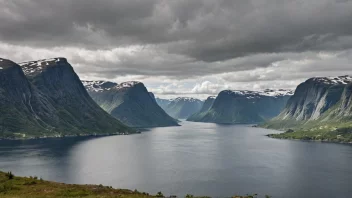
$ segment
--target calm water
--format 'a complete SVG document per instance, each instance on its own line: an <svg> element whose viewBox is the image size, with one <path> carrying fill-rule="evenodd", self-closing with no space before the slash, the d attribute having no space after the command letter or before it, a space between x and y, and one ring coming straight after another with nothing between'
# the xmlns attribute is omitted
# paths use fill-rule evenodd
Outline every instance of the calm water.
<svg viewBox="0 0 352 198"><path fill-rule="evenodd" d="M152 193L161 191L165 194L184 195L188 193L199 195L207 195L216 197L250 193L269 194L277 198L286 197L290 198L305 197L351 197L352 191L352 146L324 143L312 143L296 141L269 139L263 135L274 131L243 126L223 125L183 122L183 127L157 128L139 135L106 137L98 138L75 138L27 141L0 141L0 170L7 171L12 171L17 175L28 176L33 175L40 176L44 179L70 183L91 183L108 185L118 188L136 189Z"/></svg>

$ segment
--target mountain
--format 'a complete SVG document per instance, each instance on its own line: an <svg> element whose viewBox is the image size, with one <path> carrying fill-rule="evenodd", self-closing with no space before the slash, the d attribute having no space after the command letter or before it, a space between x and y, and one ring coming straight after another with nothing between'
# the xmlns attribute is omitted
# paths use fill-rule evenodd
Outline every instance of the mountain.
<svg viewBox="0 0 352 198"><path fill-rule="evenodd" d="M347 85L352 82L352 78L348 76L342 76L338 77L322 77L312 78L300 84L297 88L294 94L288 101L286 106L281 113L267 124L268 127L273 128L284 129L292 127L303 124L307 122L321 119L323 114L333 107L335 105L341 101L344 92Z"/></svg>
<svg viewBox="0 0 352 198"><path fill-rule="evenodd" d="M49 113L53 115L42 119L50 128L51 133L66 135L89 134L114 134L122 132L125 133L133 133L134 131L121 123L108 114L95 103L90 97L84 87L79 78L65 58L54 58L49 59L19 63L28 81L32 84L41 96L45 96L53 108ZM42 113L40 110L38 113Z"/></svg>
<svg viewBox="0 0 352 198"><path fill-rule="evenodd" d="M52 127L46 123L46 119L57 118L54 107L49 102L47 97L40 93L26 78L20 66L13 62L12 61L0 58L0 134L0 138L13 138L17 136L23 137L27 132L35 134L49 132Z"/></svg>
<svg viewBox="0 0 352 198"><path fill-rule="evenodd" d="M204 102L200 111L195 113L196 114L191 115L187 120L188 121L197 121L201 119L209 110L212 106L216 98L216 96L209 96Z"/></svg>
<svg viewBox="0 0 352 198"><path fill-rule="evenodd" d="M202 122L221 123L225 124L244 123L255 123L262 122L271 118L279 114L282 109L293 92L289 90L272 90L268 89L263 91L230 90L225 90L219 93L212 105L207 111L195 116L190 119L192 121Z"/></svg>
<svg viewBox="0 0 352 198"><path fill-rule="evenodd" d="M290 99L284 109L279 115L263 125L263 127L290 131L285 136L299 139L303 138L314 139L336 139L337 136L342 135L338 133L339 130L346 129L352 131L352 104L351 100L352 90L352 77L348 76L341 76L337 77L322 77L312 78L300 84L297 88L294 95ZM352 137L352 135L344 133L345 137ZM284 134L280 136L284 139Z"/></svg>
<svg viewBox="0 0 352 198"><path fill-rule="evenodd" d="M150 97L156 102L156 99L154 93L150 92L149 93Z"/></svg>
<svg viewBox="0 0 352 198"><path fill-rule="evenodd" d="M45 137L54 137L66 135L114 134L119 132L130 133L134 131L123 125L99 108L89 97L85 101L80 97L76 97L72 102L67 95L68 89L76 87L80 82L72 68L65 59L61 58L47 60L33 61L19 65L9 60L4 59L0 59L0 126L1 138L22 138ZM90 101L89 109L85 111L86 106ZM69 80L73 75L75 81ZM63 88L61 83L67 83ZM74 89L77 93L82 90ZM72 108L73 114L68 110ZM83 95L85 90L81 84L83 91Z"/></svg>
<svg viewBox="0 0 352 198"><path fill-rule="evenodd" d="M143 83L132 81L119 84L111 82L101 81L83 81L85 87L90 95L95 101L99 105L106 111L125 124L132 127L153 127L176 126L178 125L176 120L167 115L163 109L157 105L154 95L155 94L149 93Z"/></svg>
<svg viewBox="0 0 352 198"><path fill-rule="evenodd" d="M167 99L155 98L155 99L157 103L161 108L165 110L170 103L171 103L173 99Z"/></svg>
<svg viewBox="0 0 352 198"><path fill-rule="evenodd" d="M192 115L200 110L203 104L201 100L193 98L185 97L179 97L173 100L157 99L159 104L168 114L174 118L179 119L186 119Z"/></svg>

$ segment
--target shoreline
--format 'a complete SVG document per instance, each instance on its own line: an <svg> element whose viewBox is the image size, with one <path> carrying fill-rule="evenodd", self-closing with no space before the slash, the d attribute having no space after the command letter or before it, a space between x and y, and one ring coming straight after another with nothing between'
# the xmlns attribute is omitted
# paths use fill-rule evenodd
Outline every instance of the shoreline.
<svg viewBox="0 0 352 198"><path fill-rule="evenodd" d="M309 142L313 142L328 143L341 144L352 145L352 142L343 142L335 141L319 140L314 140L304 139L290 138L286 138L274 137L271 135L277 135L275 134L266 134L268 135L264 135L270 138L284 140L292 140L296 141Z"/></svg>
<svg viewBox="0 0 352 198"><path fill-rule="evenodd" d="M281 133L274 134L270 134L264 135L270 138L284 140L290 140L306 142L314 142L327 143L344 144L348 145L352 145L352 142L348 142L334 141L323 140L305 139L290 138L278 137L273 137L276 135L281 135L285 134L285 130L281 129L277 129L261 127L262 126L256 125L258 126L251 126L254 128L259 128L264 129L273 130L281 132Z"/></svg>
<svg viewBox="0 0 352 198"><path fill-rule="evenodd" d="M0 141L19 141L36 140L54 139L66 138L83 137L101 137L114 136L131 135L141 134L141 131L138 131L134 133L123 133L105 134L91 134L73 135L55 136L47 136L31 137L27 137L9 138L0 138Z"/></svg>
<svg viewBox="0 0 352 198"><path fill-rule="evenodd" d="M44 136L34 137L30 136L26 137L26 136L11 138L4 138L0 137L0 141L15 141L24 140L22 141L31 140L50 139L66 138L81 137L104 137L111 136L130 135L135 135L140 134L143 132L149 131L151 127L152 128L161 128L174 127L178 127L183 126L178 124L178 125L170 126L166 126L146 127L136 127L132 128L136 130L136 132L132 133L124 132L126 133L120 133L100 134L87 134L71 135L67 135L59 136L61 135L48 136Z"/></svg>

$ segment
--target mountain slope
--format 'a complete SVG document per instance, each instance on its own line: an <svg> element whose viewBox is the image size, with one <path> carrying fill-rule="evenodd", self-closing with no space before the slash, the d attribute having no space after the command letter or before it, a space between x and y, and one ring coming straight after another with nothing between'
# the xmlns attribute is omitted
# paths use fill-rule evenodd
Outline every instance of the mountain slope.
<svg viewBox="0 0 352 198"><path fill-rule="evenodd" d="M202 113L202 115L197 117L197 119L193 119L193 121L203 122L222 123L226 124L245 123L255 123L264 121L278 115L286 103L286 102L292 93L291 91L283 90L266 90L261 92L255 91L238 91L226 90L219 93L212 106L206 113Z"/></svg>
<svg viewBox="0 0 352 198"><path fill-rule="evenodd" d="M173 99L167 99L155 98L155 99L157 103L161 108L165 110L170 103L171 103Z"/></svg>
<svg viewBox="0 0 352 198"><path fill-rule="evenodd" d="M83 82L91 97L106 111L125 124L132 127L150 127L173 126L178 125L176 121L168 115L165 112L162 108L158 106L152 94L148 92L143 83L131 81L119 84L101 81L83 81Z"/></svg>
<svg viewBox="0 0 352 198"><path fill-rule="evenodd" d="M297 88L293 96L288 101L286 106L280 114L272 120L265 124L266 127L278 129L286 129L301 125L315 120L319 120L324 116L322 115L335 105L340 102L341 98L346 86L350 82L352 82L352 78L348 76L342 76L340 77L328 77L312 78L300 84Z"/></svg>
<svg viewBox="0 0 352 198"><path fill-rule="evenodd" d="M203 103L201 100L193 98L185 97L178 97L177 99L171 100L169 104L163 108L168 114L174 118L179 119L186 119L196 112L200 111L201 107L202 107Z"/></svg>
<svg viewBox="0 0 352 198"><path fill-rule="evenodd" d="M195 113L196 114L191 115L187 120L188 121L197 121L201 119L209 110L212 106L216 98L215 96L211 96L207 98L204 102L200 111Z"/></svg>
<svg viewBox="0 0 352 198"><path fill-rule="evenodd" d="M114 134L120 132L132 133L136 131L129 128L118 121L108 114L95 103L90 97L84 87L79 78L65 58L54 58L44 60L25 62L20 64L27 78L33 86L49 99L51 104L56 110L57 119L51 118L46 120L53 126L53 130L63 135L82 134Z"/></svg>
<svg viewBox="0 0 352 198"><path fill-rule="evenodd" d="M9 60L3 59L0 58L0 134L1 137L9 138L13 138L17 136L23 137L27 133L37 134L49 132L52 128L47 122L48 119L57 119L57 115L55 115L55 109L44 95L39 92L26 78L19 65Z"/></svg>
<svg viewBox="0 0 352 198"><path fill-rule="evenodd" d="M288 133L277 135L272 135L273 137L302 139L311 139L329 141L352 141L352 103L351 99L352 91L352 77L346 76L341 76L339 77L328 77L312 78L299 85L294 95L290 100L283 111L276 117L263 125L263 127L284 130L288 130Z"/></svg>

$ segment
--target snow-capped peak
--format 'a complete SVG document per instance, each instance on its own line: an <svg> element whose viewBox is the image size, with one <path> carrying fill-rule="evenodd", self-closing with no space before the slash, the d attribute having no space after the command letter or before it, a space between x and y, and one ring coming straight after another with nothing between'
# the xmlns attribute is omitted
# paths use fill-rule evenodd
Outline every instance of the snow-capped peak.
<svg viewBox="0 0 352 198"><path fill-rule="evenodd" d="M195 98L187 97L179 97L173 100L173 101L177 102L181 101L190 102L200 102L200 100Z"/></svg>
<svg viewBox="0 0 352 198"><path fill-rule="evenodd" d="M344 76L328 77L316 77L311 79L314 81L319 82L321 83L333 85L338 84L345 84L352 83L352 76L346 75Z"/></svg>
<svg viewBox="0 0 352 198"><path fill-rule="evenodd" d="M18 63L18 65L20 65L22 69L25 74L31 74L37 72L41 72L43 68L50 66L57 65L57 63L61 62L65 62L68 61L64 58L59 57L59 58L42 59L42 60L33 61Z"/></svg>
<svg viewBox="0 0 352 198"><path fill-rule="evenodd" d="M138 84L141 84L141 82L135 81L127 81L129 82L124 82L116 86L117 89L121 88L119 89L125 88L129 88L133 87Z"/></svg>
<svg viewBox="0 0 352 198"><path fill-rule="evenodd" d="M263 96L273 97L286 96L290 96L294 94L294 92L293 90L277 89L279 90L269 89L264 89L266 90L258 91L240 90L225 90L224 92L228 94L232 94L248 97L246 98L251 99Z"/></svg>
<svg viewBox="0 0 352 198"><path fill-rule="evenodd" d="M141 83L142 82L132 81L125 82L118 84L113 82L107 81L82 81L83 85L85 86L88 91L93 92L97 92L108 91L112 89L116 90L130 88L136 85Z"/></svg>

